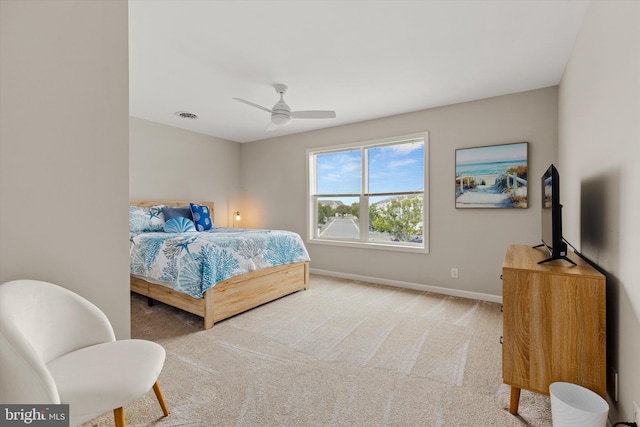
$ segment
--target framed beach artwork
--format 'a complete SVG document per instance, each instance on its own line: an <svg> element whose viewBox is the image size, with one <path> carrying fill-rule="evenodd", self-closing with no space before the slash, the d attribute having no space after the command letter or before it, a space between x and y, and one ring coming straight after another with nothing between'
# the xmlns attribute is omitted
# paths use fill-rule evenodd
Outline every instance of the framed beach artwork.
<svg viewBox="0 0 640 427"><path fill-rule="evenodd" d="M455 156L455 208L527 208L528 156L528 142L515 143L460 149L456 149Z"/></svg>

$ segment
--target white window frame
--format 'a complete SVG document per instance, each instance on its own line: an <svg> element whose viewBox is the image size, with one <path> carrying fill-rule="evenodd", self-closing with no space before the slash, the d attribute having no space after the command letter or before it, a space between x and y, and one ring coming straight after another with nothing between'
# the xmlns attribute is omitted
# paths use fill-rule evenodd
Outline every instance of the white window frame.
<svg viewBox="0 0 640 427"><path fill-rule="evenodd" d="M306 149L307 181L307 234L306 239L307 243L325 245L365 248L406 252L429 253L429 240L430 236L429 219L429 133L427 131L418 133L374 140L362 141L338 145ZM318 196L315 192L317 172L314 160L316 155L349 150L371 148L378 146L393 145L416 139L424 139L424 176L423 199L423 233L422 246L412 244L373 242L368 240L369 236L368 229L369 222L368 201L369 195L365 194L368 169L366 156L362 156L362 185L360 194L340 194L339 197L360 197L360 236L359 240L343 240L335 238L321 238L317 236L317 206ZM332 196L324 194L320 197ZM361 226L366 222L365 227Z"/></svg>

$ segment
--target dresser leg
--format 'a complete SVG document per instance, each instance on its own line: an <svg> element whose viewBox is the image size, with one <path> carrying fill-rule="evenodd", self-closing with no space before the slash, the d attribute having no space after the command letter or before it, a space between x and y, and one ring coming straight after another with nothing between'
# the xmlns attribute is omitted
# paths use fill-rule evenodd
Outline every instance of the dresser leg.
<svg viewBox="0 0 640 427"><path fill-rule="evenodd" d="M517 415L518 411L519 402L521 389L516 387L511 386L510 401L510 405L509 412L513 415Z"/></svg>

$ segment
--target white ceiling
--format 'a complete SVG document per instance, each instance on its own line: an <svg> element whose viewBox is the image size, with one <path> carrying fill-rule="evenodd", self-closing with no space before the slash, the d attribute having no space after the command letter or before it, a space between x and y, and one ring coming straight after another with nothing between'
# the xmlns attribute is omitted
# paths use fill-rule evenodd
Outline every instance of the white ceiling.
<svg viewBox="0 0 640 427"><path fill-rule="evenodd" d="M129 0L130 88L130 115L238 142L246 142L372 119L467 101L551 86L559 82L589 2L578 0L330 1L241 1ZM235 96L271 108L279 98L272 86L277 83L288 84L289 91L285 98L292 110L336 110L336 119L295 119L291 125L274 131L265 131L270 119L268 113L233 100ZM199 115L197 120L181 119L174 114L178 111L186 111Z"/></svg>

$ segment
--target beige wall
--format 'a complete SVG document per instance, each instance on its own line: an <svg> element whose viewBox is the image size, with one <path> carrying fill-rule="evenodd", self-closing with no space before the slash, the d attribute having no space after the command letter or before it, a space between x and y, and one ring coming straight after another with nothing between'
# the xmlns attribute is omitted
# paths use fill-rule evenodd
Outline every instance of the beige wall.
<svg viewBox="0 0 640 427"><path fill-rule="evenodd" d="M607 278L608 366L614 366L619 375L619 402L612 402L610 415L613 422L633 420L633 401L640 403L640 284L638 269L640 258L640 198L637 193L640 180L640 2L632 1L591 2L562 79L559 92L559 166L565 237L605 271Z"/></svg>
<svg viewBox="0 0 640 427"><path fill-rule="evenodd" d="M507 245L513 243L536 245L540 240L540 191L539 178L550 163L556 161L557 147L557 87L543 89L428 110L317 131L242 144L243 213L248 225L263 228L287 228L306 236L306 149L425 131L429 131L430 227L430 254L420 254L308 244L312 269L351 277L374 278L380 282L420 288L432 286L453 294L462 291L464 295L499 300L501 293L501 264ZM526 210L504 209L454 209L455 148L529 141L529 167L533 182L529 190L530 207ZM450 267L459 267L459 279L450 278Z"/></svg>
<svg viewBox="0 0 640 427"><path fill-rule="evenodd" d="M130 157L129 188L130 199L195 200L215 201L214 223L219 226L232 225L231 212L241 209L238 198L240 174L240 143L230 141L136 118L130 118L130 140L129 153Z"/></svg>
<svg viewBox="0 0 640 427"><path fill-rule="evenodd" d="M54 282L81 294L99 306L109 317L119 338L130 336L127 217L128 195L128 32L127 3L114 1L3 1L0 7L0 282L22 278L31 278Z"/></svg>

